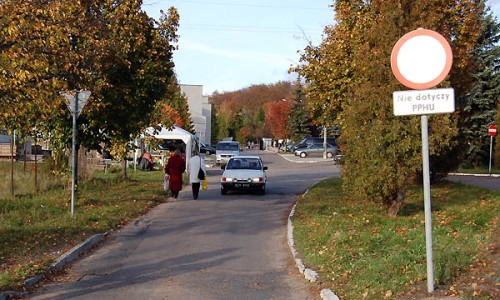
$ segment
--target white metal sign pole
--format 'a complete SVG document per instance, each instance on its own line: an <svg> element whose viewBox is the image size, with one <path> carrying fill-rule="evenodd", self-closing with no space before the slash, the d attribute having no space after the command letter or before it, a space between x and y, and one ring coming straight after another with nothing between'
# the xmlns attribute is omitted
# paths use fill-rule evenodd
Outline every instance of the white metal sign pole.
<svg viewBox="0 0 500 300"><path fill-rule="evenodd" d="M76 166L76 159L77 161L76 154L76 123L78 111L78 96L79 92L80 91L76 90L74 105L73 122L73 126L72 147L72 181L71 202L71 216L74 216L75 194L75 188Z"/></svg>
<svg viewBox="0 0 500 300"><path fill-rule="evenodd" d="M491 135L490 138L490 152L489 169L489 174L491 177L492 173L492 161L493 145L493 135Z"/></svg>
<svg viewBox="0 0 500 300"><path fill-rule="evenodd" d="M69 109L72 114L73 120L73 125L72 148L72 175L71 208L71 215L74 215L75 194L76 184L77 163L76 148L76 139L77 119L81 111L86 104L87 101L91 94L91 91L80 90L76 90L75 97L69 92L62 92L61 94L66 98L66 102Z"/></svg>
<svg viewBox="0 0 500 300"><path fill-rule="evenodd" d="M422 115L421 118L422 151L423 165L423 176L424 198L425 225L426 245L427 271L427 289L430 294L434 291L433 256L432 226L431 198L430 181L429 153L428 136L428 119L427 115Z"/></svg>
<svg viewBox="0 0 500 300"><path fill-rule="evenodd" d="M454 112L454 93L452 89L438 90L425 90L434 87L444 80L451 69L453 58L451 48L446 39L437 32L425 29L418 29L404 35L394 46L391 56L391 67L396 78L404 85L417 91L394 93L393 98L395 115L421 115L423 173L425 220L427 267L427 285L429 294L434 291L434 282L432 232L431 194L430 185L429 151L428 132L428 122L427 113L449 113Z"/></svg>

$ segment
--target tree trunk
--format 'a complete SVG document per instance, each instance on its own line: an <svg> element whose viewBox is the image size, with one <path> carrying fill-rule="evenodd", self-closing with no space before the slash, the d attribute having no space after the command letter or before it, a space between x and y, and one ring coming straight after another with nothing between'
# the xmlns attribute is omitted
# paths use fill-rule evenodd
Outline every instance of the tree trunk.
<svg viewBox="0 0 500 300"><path fill-rule="evenodd" d="M125 157L123 160L122 174L123 178L128 178L127 169L127 161Z"/></svg>
<svg viewBox="0 0 500 300"><path fill-rule="evenodd" d="M388 211L390 217L397 217L398 213L403 206L404 205L405 197L405 190L403 189L398 191L391 201Z"/></svg>

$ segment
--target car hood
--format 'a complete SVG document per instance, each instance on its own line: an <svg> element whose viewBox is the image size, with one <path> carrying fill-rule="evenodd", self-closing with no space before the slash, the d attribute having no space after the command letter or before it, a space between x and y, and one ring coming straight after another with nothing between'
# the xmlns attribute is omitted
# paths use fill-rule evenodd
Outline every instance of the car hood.
<svg viewBox="0 0 500 300"><path fill-rule="evenodd" d="M222 176L224 177L240 179L244 180L245 179L256 177L266 177L266 173L260 170L253 170L243 169L241 170L225 170Z"/></svg>

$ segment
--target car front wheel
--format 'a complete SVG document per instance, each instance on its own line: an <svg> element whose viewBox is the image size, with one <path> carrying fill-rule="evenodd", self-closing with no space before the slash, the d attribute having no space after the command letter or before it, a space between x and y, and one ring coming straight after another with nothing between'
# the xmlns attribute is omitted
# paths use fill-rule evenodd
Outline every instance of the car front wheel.
<svg viewBox="0 0 500 300"><path fill-rule="evenodd" d="M304 158L308 155L304 152L301 152L300 155L301 158Z"/></svg>
<svg viewBox="0 0 500 300"><path fill-rule="evenodd" d="M333 157L333 153L329 152L326 153L327 158L332 158Z"/></svg>
<svg viewBox="0 0 500 300"><path fill-rule="evenodd" d="M259 192L260 195L265 195L266 193L266 187L264 186Z"/></svg>
<svg viewBox="0 0 500 300"><path fill-rule="evenodd" d="M221 195L226 195L227 194L227 190L223 189L221 189Z"/></svg>

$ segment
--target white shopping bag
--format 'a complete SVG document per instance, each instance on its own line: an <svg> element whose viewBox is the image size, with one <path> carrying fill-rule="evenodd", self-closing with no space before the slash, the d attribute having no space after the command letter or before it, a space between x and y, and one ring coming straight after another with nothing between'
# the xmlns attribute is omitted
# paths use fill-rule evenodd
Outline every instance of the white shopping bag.
<svg viewBox="0 0 500 300"><path fill-rule="evenodd" d="M164 190L165 192L168 191L169 185L169 177L171 177L167 174L165 174L164 179Z"/></svg>

